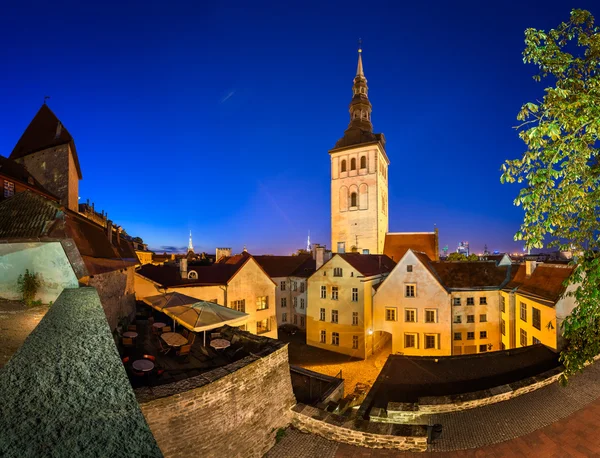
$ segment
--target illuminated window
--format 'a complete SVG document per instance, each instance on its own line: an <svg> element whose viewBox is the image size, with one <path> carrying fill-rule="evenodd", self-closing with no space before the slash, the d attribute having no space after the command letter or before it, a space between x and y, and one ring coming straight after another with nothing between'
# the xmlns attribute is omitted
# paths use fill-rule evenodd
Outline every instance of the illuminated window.
<svg viewBox="0 0 600 458"><path fill-rule="evenodd" d="M362 169L367 167L367 165L366 156L362 156L360 159L360 168Z"/></svg>
<svg viewBox="0 0 600 458"><path fill-rule="evenodd" d="M245 312L245 299L241 300L233 301L231 301L231 308L241 312Z"/></svg>
<svg viewBox="0 0 600 458"><path fill-rule="evenodd" d="M352 158L350 161L350 170L356 170L356 158Z"/></svg>
<svg viewBox="0 0 600 458"><path fill-rule="evenodd" d="M341 172L346 172L347 170L347 165L346 160L342 160L341 165Z"/></svg>
<svg viewBox="0 0 600 458"><path fill-rule="evenodd" d="M256 330L257 334L261 334L265 333L270 332L270 321L268 318L263 320L256 322Z"/></svg>
<svg viewBox="0 0 600 458"><path fill-rule="evenodd" d="M14 195L14 183L12 182L4 180L4 196L5 198L10 197Z"/></svg>
<svg viewBox="0 0 600 458"><path fill-rule="evenodd" d="M259 310L263 310L268 309L268 297L266 296L258 296L256 302L256 309Z"/></svg>

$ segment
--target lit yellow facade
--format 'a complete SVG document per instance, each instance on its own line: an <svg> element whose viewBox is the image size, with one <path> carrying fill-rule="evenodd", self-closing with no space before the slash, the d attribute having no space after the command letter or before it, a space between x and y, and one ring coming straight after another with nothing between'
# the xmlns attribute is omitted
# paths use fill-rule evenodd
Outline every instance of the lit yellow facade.
<svg viewBox="0 0 600 458"><path fill-rule="evenodd" d="M374 296L374 315L375 329L391 334L392 342L392 353L414 356L446 356L452 354L450 295L431 273L418 259L410 249L398 263L386 279L378 288ZM415 288L407 292L411 286Z"/></svg>
<svg viewBox="0 0 600 458"><path fill-rule="evenodd" d="M500 292L496 289L451 291L452 323L453 355L482 353L501 350L500 315Z"/></svg>
<svg viewBox="0 0 600 458"><path fill-rule="evenodd" d="M331 248L333 252L353 252L376 254L383 254L385 235L388 230L388 169L389 161L381 143L370 143L353 147L330 151L331 165L331 213L332 243Z"/></svg>
<svg viewBox="0 0 600 458"><path fill-rule="evenodd" d="M306 323L306 344L363 359L378 349L383 342L385 336L380 332L373 332L372 313L372 304L373 286L381 281L382 276L364 277L340 256L335 256L308 278L308 302L311 306L307 308ZM336 269L341 269L341 276L334 275ZM337 287L337 299L335 292Z"/></svg>
<svg viewBox="0 0 600 458"><path fill-rule="evenodd" d="M145 251L135 250L136 254L139 260L141 265L153 263L152 262L153 258L153 253L150 251Z"/></svg>
<svg viewBox="0 0 600 458"><path fill-rule="evenodd" d="M243 301L243 311L250 315L244 329L254 334L258 334L273 338L278 336L277 329L275 284L253 258L250 258L229 281L227 285L197 286L168 288L165 292L177 292L203 300L212 301L231 308L236 308ZM145 297L164 293L165 291L160 285L136 273L135 278L135 285L136 299L140 300ZM266 308L258 309L266 304ZM192 266L187 270L193 270Z"/></svg>
<svg viewBox="0 0 600 458"><path fill-rule="evenodd" d="M514 304L515 300L515 294L507 291L500 291L500 320L501 342L501 349L509 349L516 348L515 325L515 308Z"/></svg>

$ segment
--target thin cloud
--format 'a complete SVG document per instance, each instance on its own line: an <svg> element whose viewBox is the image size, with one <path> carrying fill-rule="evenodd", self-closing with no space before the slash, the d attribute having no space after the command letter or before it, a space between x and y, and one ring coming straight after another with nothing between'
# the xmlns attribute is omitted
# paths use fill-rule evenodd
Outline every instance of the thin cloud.
<svg viewBox="0 0 600 458"><path fill-rule="evenodd" d="M227 95L222 98L220 102L221 104L225 102L231 98L235 93L235 90L231 90Z"/></svg>

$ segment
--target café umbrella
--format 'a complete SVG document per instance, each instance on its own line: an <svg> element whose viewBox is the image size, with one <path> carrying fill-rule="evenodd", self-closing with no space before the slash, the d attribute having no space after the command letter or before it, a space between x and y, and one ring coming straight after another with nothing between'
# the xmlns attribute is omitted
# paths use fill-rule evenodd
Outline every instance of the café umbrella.
<svg viewBox="0 0 600 458"><path fill-rule="evenodd" d="M218 328L227 325L235 327L244 324L247 320L249 315L245 313L212 302L202 301L198 301L189 305L183 305L170 307L163 310L164 313L189 330L193 332L204 332L204 345L206 341L206 331Z"/></svg>
<svg viewBox="0 0 600 458"><path fill-rule="evenodd" d="M143 299L143 302L160 312L164 313L166 309L177 306L184 306L191 305L198 302L199 299L176 292L172 292L158 295L150 296ZM175 320L173 326L175 329Z"/></svg>

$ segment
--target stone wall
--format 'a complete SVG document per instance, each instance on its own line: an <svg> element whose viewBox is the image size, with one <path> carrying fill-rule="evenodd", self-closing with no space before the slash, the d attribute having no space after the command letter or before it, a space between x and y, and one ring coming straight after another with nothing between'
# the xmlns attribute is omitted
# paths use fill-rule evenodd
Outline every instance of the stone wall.
<svg viewBox="0 0 600 458"><path fill-rule="evenodd" d="M86 282L89 286L95 287L99 294L111 331L116 328L120 319L126 316L130 318L134 318L136 305L134 282L134 267L95 275L89 277Z"/></svg>
<svg viewBox="0 0 600 458"><path fill-rule="evenodd" d="M470 409L500 402L534 391L557 381L562 372L561 368L556 368L536 376L523 379L513 383L475 392L449 396L421 397L417 403L402 403L392 402L388 403L387 410L376 408L371 409L369 417L371 421L378 422L402 424L420 421L424 421L426 415L459 411Z"/></svg>
<svg viewBox="0 0 600 458"><path fill-rule="evenodd" d="M375 423L352 416L348 417L330 413L326 411L302 404L297 404L292 410L292 425L301 431L316 434L328 440L371 448L384 448L420 452L427 450L427 425L404 425L385 423Z"/></svg>
<svg viewBox="0 0 600 458"><path fill-rule="evenodd" d="M276 342L276 350L267 349L224 367L178 382L151 388L143 388L136 390L138 402L163 454L167 457L261 457L275 444L276 431L289 425L291 418L291 408L296 402L292 391L287 346Z"/></svg>

